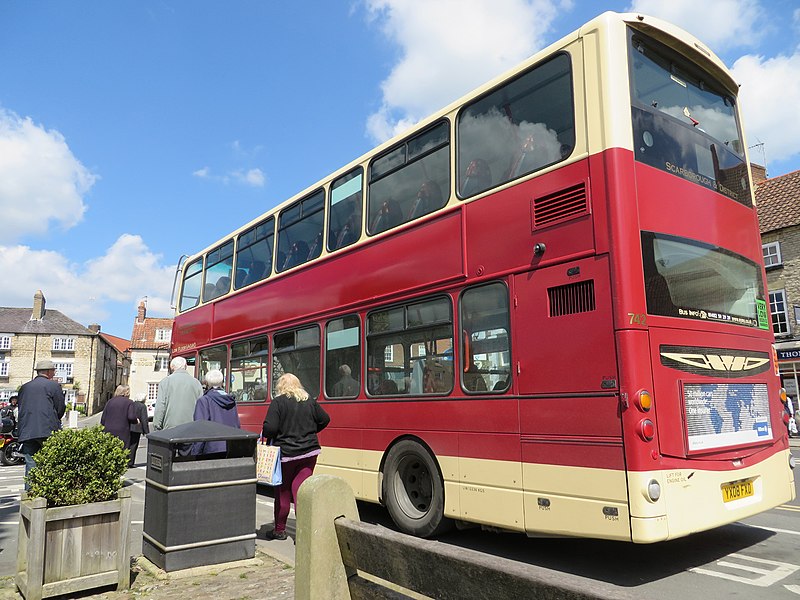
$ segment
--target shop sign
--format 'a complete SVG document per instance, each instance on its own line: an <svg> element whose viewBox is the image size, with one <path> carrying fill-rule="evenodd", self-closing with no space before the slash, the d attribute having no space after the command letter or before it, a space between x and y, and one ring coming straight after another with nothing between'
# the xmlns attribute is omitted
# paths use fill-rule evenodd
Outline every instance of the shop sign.
<svg viewBox="0 0 800 600"><path fill-rule="evenodd" d="M777 349L777 356L779 361L791 361L800 360L800 348L793 349Z"/></svg>

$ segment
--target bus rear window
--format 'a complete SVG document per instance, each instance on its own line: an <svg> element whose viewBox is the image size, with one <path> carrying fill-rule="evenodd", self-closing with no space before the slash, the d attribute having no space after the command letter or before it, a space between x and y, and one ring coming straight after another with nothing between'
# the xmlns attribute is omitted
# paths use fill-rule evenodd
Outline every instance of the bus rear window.
<svg viewBox="0 0 800 600"><path fill-rule="evenodd" d="M637 34L632 34L630 44L630 71L635 155L639 161L719 192L747 206L751 205L749 185L737 120L735 100L709 74L658 44Z"/></svg>
<svg viewBox="0 0 800 600"><path fill-rule="evenodd" d="M648 314L652 314L707 321L724 322L751 327L768 328L760 268L756 263L722 248L683 238L651 232L642 232L642 249Z"/></svg>

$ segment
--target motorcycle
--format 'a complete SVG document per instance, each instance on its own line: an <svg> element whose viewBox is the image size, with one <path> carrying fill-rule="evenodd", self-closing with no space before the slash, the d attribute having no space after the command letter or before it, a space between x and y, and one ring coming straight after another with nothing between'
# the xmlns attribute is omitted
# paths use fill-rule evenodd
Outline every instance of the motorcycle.
<svg viewBox="0 0 800 600"><path fill-rule="evenodd" d="M21 452L21 444L17 437L17 433L16 424L12 418L8 417L3 417L0 429L0 462L7 466L18 465L24 463L24 458Z"/></svg>

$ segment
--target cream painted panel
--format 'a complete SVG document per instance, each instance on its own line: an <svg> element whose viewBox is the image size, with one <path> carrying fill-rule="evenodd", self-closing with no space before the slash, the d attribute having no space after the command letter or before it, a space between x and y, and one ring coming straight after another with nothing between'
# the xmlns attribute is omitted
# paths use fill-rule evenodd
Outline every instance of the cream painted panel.
<svg viewBox="0 0 800 600"><path fill-rule="evenodd" d="M522 465L516 462L468 458L459 458L458 463L460 474L459 481L463 484L483 485L518 490L522 490Z"/></svg>
<svg viewBox="0 0 800 600"><path fill-rule="evenodd" d="M352 488L356 497L361 499L364 495L363 482L363 452L358 449L353 449L333 447L323 447L315 468L315 473L324 473L340 477L346 480Z"/></svg>
<svg viewBox="0 0 800 600"><path fill-rule="evenodd" d="M627 485L624 471L525 463L523 467L524 485L525 491L548 495L553 494L565 496L573 496L577 498L594 499L627 504Z"/></svg>
<svg viewBox="0 0 800 600"><path fill-rule="evenodd" d="M540 505L541 494L526 492L524 498L526 531L530 535L541 534L599 538L615 540L630 540L630 525L627 504L622 503L547 494L548 505ZM615 508L617 514L610 514Z"/></svg>
<svg viewBox="0 0 800 600"><path fill-rule="evenodd" d="M662 498L656 503L667 516L668 537L651 538L652 533L646 525L639 530L640 523L634 519L633 541L649 542L661 539L672 539L737 521L787 502L794 498L794 476L788 465L790 451L786 450L773 456L759 464L734 471L704 471L693 469L666 471L662 473L629 473L629 479L631 488L632 508L636 517L649 516L646 504L641 501L641 493L636 494L652 477L662 481ZM754 479L754 496L724 503L721 488L722 484L744 479ZM776 485L772 482L785 482L789 484Z"/></svg>

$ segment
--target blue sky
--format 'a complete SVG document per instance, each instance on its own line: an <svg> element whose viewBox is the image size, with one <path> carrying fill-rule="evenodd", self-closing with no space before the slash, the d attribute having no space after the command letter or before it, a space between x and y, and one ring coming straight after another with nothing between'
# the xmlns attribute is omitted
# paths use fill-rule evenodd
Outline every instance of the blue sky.
<svg viewBox="0 0 800 600"><path fill-rule="evenodd" d="M721 56L741 83L747 137L753 161L767 163L770 177L800 169L800 7L796 0L642 0L604 3L574 0L373 0L331 1L84 0L2 0L0 10L0 306L31 307L34 291L42 288L49 306L86 325L97 321L105 332L129 339L138 302L147 296L148 316L171 316L169 301L175 264L182 254L192 254L567 33L604 10L632 10L665 18L696 34Z"/></svg>

